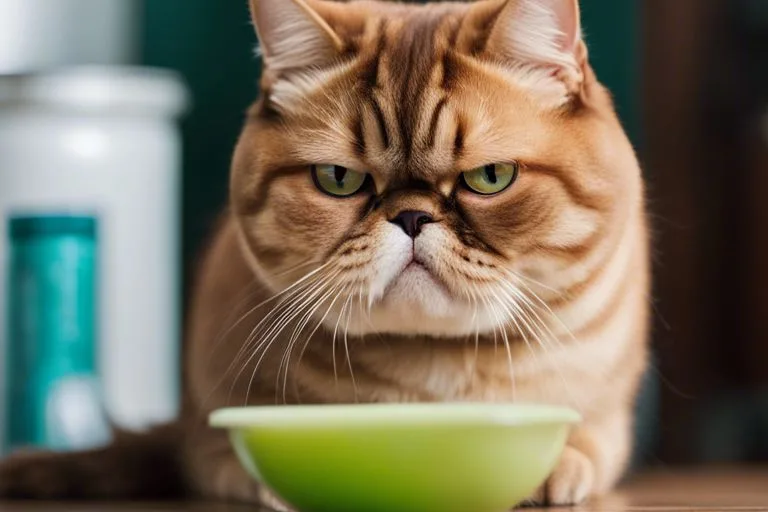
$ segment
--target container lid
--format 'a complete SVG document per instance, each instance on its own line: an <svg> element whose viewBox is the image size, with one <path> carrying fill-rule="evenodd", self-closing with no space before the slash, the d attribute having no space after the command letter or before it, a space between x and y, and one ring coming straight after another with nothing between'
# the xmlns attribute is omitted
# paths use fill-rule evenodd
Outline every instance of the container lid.
<svg viewBox="0 0 768 512"><path fill-rule="evenodd" d="M12 239L21 239L42 236L77 236L95 238L96 234L96 221L94 217L71 215L44 215L42 216L18 216L10 218L10 235Z"/></svg>
<svg viewBox="0 0 768 512"><path fill-rule="evenodd" d="M169 70L143 67L119 66L79 66L62 68L38 73L0 75L0 108L12 105L42 106L99 113L114 111L127 114L134 113L174 117L181 115L188 107L190 100L188 91L179 75Z"/></svg>

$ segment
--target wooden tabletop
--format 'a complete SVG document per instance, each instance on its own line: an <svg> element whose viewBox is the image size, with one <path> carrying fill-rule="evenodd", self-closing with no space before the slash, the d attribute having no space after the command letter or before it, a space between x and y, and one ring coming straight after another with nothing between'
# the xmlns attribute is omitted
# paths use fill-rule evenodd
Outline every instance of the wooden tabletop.
<svg viewBox="0 0 768 512"><path fill-rule="evenodd" d="M706 470L679 472L658 472L634 478L612 495L574 509L548 509L548 512L567 510L577 512L701 512L734 511L743 512L768 511L768 468L756 469ZM135 512L254 512L254 508L249 506L208 503L124 504L44 504L0 503L0 512L100 512L104 511ZM525 509L525 512L535 512L539 509Z"/></svg>

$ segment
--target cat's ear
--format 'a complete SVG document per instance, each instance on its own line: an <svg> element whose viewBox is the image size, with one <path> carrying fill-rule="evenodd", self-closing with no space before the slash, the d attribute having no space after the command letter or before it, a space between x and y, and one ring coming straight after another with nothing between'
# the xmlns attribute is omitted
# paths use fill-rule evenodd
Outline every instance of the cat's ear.
<svg viewBox="0 0 768 512"><path fill-rule="evenodd" d="M496 2L499 6L485 49L493 55L517 64L530 65L552 71L553 76L565 82L569 90L577 89L584 79L587 62L587 49L582 39L579 0L500 0Z"/></svg>
<svg viewBox="0 0 768 512"><path fill-rule="evenodd" d="M286 70L324 64L332 60L341 51L343 44L340 38L318 12L317 4L326 3L322 0L250 0L251 13L260 43L260 50L266 68L278 72Z"/></svg>

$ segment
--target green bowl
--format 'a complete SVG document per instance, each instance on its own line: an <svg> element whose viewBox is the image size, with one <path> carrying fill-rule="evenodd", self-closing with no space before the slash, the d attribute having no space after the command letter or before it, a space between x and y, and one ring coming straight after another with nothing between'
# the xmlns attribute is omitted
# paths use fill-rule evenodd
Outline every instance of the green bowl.
<svg viewBox="0 0 768 512"><path fill-rule="evenodd" d="M277 406L225 409L213 413L209 421L213 427L228 429L233 446L242 464L254 478L264 483L286 502L302 512L504 512L532 495L556 466L572 425L580 421L579 415L570 409L533 405L438 404L374 404L362 405Z"/></svg>

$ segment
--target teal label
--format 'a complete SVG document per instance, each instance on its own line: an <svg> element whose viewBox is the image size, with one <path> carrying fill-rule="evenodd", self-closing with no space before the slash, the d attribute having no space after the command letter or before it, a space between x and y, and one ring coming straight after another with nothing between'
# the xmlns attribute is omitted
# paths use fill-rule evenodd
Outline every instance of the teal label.
<svg viewBox="0 0 768 512"><path fill-rule="evenodd" d="M11 221L11 245L8 298L9 310L9 336L7 421L9 425L5 444L12 449L24 447L41 447L58 450L80 449L102 443L108 430L102 412L96 365L96 242L93 221L57 217L15 219Z"/></svg>

